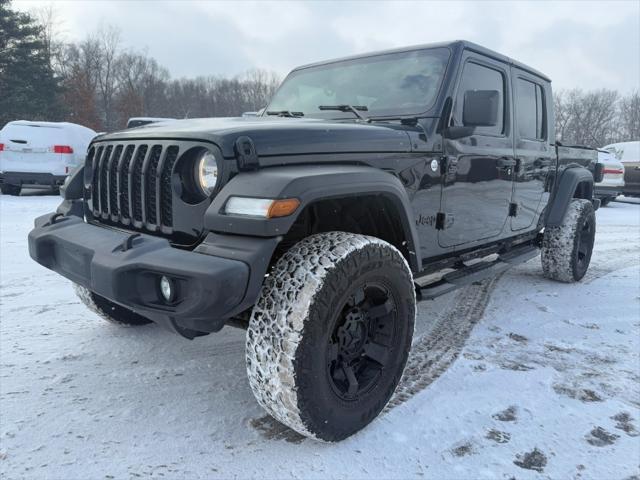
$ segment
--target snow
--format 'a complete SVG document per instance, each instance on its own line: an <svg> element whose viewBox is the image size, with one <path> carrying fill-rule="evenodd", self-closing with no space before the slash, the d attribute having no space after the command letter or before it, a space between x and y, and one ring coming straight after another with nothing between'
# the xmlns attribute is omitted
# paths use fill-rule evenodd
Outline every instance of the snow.
<svg viewBox="0 0 640 480"><path fill-rule="evenodd" d="M580 284L560 284L542 278L539 258L511 270L501 277L470 286L432 302L420 302L413 350L404 380L387 411L362 432L339 444L324 444L303 438L268 417L253 398L245 372L243 331L231 328L190 342L158 327L120 328L106 323L81 305L68 282L29 259L25 239L35 216L54 210L60 199L52 196L1 197L0 205L0 475L4 478L128 478L139 476L174 478L512 478L628 478L640 472L640 204L615 202L597 212L598 229L591 269Z"/></svg>

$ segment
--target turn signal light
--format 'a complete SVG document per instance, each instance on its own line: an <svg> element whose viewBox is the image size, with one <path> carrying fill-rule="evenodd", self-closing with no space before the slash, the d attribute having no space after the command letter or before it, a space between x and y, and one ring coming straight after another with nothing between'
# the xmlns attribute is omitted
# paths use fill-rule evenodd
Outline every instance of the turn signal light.
<svg viewBox="0 0 640 480"><path fill-rule="evenodd" d="M56 145L52 148L54 149L54 153L63 154L72 154L73 150L71 146L65 145Z"/></svg>
<svg viewBox="0 0 640 480"><path fill-rule="evenodd" d="M267 214L267 218L274 218L287 216L293 214L300 204L299 200L295 198L286 199L278 200L273 201L269 209Z"/></svg>

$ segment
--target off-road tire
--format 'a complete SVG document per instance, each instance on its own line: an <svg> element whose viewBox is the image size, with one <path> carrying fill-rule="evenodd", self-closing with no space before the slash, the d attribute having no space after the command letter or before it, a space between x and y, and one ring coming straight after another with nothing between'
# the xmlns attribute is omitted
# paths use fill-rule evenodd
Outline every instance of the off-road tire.
<svg viewBox="0 0 640 480"><path fill-rule="evenodd" d="M3 195L19 196L21 192L21 186L19 185L4 184L0 185L0 190Z"/></svg>
<svg viewBox="0 0 640 480"><path fill-rule="evenodd" d="M541 256L544 277L554 280L569 283L581 280L586 273L590 262L595 237L596 225L595 212L592 204L589 200L581 199L573 199L568 208L562 225L555 227L547 227L544 232Z"/></svg>
<svg viewBox="0 0 640 480"><path fill-rule="evenodd" d="M152 323L150 320L126 308L112 302L96 294L88 289L77 284L74 284L74 289L77 295L84 304L92 311L105 320L113 324L121 326L138 326Z"/></svg>
<svg viewBox="0 0 640 480"><path fill-rule="evenodd" d="M249 383L258 402L277 420L303 435L323 441L339 441L362 429L376 417L390 399L402 375L410 348L415 323L415 293L411 271L402 254L394 247L378 238L342 232L329 232L310 236L296 244L279 259L265 281L258 301L252 311L246 338L246 355ZM361 335L366 344L375 343L377 348L380 338L386 339L384 361L379 364L370 359L369 351L350 357L361 366L368 365L378 369L375 383L367 377L366 391L351 394L351 379L344 380L349 386L349 393L341 392L332 376L346 374L346 370L337 373L336 362L346 360L331 360L337 330L343 333L346 324L345 311L359 300L377 292L386 292L388 300L359 317L365 333ZM359 305L376 305L375 298Z"/></svg>

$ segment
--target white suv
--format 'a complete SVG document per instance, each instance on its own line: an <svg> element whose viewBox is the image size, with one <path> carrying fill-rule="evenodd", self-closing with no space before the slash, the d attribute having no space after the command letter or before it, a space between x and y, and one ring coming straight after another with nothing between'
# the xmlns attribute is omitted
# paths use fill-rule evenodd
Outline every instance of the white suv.
<svg viewBox="0 0 640 480"><path fill-rule="evenodd" d="M3 194L19 195L22 187L58 189L72 169L82 164L89 144L96 132L83 126L71 123L36 122L28 121L14 121L6 124L0 131L0 187Z"/></svg>

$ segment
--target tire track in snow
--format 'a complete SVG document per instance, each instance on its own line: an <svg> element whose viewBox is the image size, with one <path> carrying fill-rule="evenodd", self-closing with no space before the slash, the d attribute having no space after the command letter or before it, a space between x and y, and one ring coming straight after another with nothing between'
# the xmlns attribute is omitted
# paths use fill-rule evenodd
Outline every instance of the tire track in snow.
<svg viewBox="0 0 640 480"><path fill-rule="evenodd" d="M414 340L403 376L393 396L384 410L383 414L402 404L427 387L447 370L450 365L457 359L476 323L482 318L492 292L502 275L498 275L492 278L472 284L459 291L458 300L454 306L439 319L433 329Z"/></svg>

